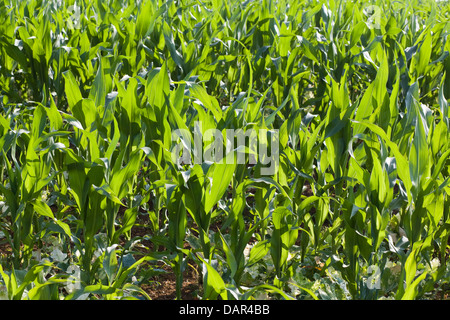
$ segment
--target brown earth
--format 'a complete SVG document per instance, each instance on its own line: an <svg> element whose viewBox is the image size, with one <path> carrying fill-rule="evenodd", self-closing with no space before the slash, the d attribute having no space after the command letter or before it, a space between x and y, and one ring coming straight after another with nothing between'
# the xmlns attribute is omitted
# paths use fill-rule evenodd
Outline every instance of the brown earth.
<svg viewBox="0 0 450 320"><path fill-rule="evenodd" d="M176 297L176 285L175 274L170 269L170 267L164 266L163 268L168 272L151 278L149 283L141 286L144 291L149 295L152 300L174 300ZM197 294L201 288L198 282L198 271L189 266L188 269L183 274L183 283L181 293L181 298L184 300L198 300Z"/></svg>

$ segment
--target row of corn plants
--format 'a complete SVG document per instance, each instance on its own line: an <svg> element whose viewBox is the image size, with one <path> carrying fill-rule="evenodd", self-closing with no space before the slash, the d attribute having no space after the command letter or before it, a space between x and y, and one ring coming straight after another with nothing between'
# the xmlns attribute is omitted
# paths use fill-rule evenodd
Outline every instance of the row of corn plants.
<svg viewBox="0 0 450 320"><path fill-rule="evenodd" d="M184 276L191 267L199 274L195 299L442 299L449 293L450 268L448 264L450 227L449 192L450 5L445 1L419 1L249 0L245 1L201 0L134 0L82 1L0 0L0 292L6 299L150 299L149 285L162 271L175 274L176 298L181 300Z"/></svg>

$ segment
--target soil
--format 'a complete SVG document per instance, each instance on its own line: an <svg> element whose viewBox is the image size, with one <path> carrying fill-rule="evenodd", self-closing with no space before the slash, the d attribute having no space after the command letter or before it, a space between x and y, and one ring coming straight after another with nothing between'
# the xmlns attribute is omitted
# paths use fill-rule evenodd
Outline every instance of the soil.
<svg viewBox="0 0 450 320"><path fill-rule="evenodd" d="M170 267L164 266L163 268L168 272L151 278L148 284L143 285L142 289L149 295L152 300L174 300L176 297L176 285L175 274L170 269ZM197 294L201 288L198 282L198 274L196 270L188 266L188 270L183 273L183 282L181 294L181 298L184 300L198 300Z"/></svg>
<svg viewBox="0 0 450 320"><path fill-rule="evenodd" d="M12 248L9 243L0 243L0 257L10 255L12 252Z"/></svg>

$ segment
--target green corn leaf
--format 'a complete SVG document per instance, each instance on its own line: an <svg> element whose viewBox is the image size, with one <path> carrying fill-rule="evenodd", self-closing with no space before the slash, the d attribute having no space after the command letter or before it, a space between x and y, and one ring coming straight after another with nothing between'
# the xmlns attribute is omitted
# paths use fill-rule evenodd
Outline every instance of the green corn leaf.
<svg viewBox="0 0 450 320"><path fill-rule="evenodd" d="M80 101L81 101L83 97L82 96L76 80L73 74L70 70L63 72L63 74L65 81L65 91L69 107L72 108Z"/></svg>
<svg viewBox="0 0 450 320"><path fill-rule="evenodd" d="M432 46L432 37L430 33L427 33L422 43L418 52L419 53L416 53L412 62L410 71L411 73L416 72L418 76L424 74L425 70L428 65L430 61Z"/></svg>
<svg viewBox="0 0 450 320"><path fill-rule="evenodd" d="M426 271L420 275L421 276L416 277L417 265L417 257L419 250L420 246L415 246L415 248L411 251L406 260L404 269L405 275L405 280L406 288L403 293L401 297L402 300L413 300L417 296L419 283L426 277L427 273ZM403 291L404 290L400 290L397 295Z"/></svg>
<svg viewBox="0 0 450 320"><path fill-rule="evenodd" d="M246 265L250 266L257 262L266 256L270 249L270 242L267 240L262 240L252 247L251 252L250 250L249 258Z"/></svg>
<svg viewBox="0 0 450 320"><path fill-rule="evenodd" d="M222 112L220 108L216 98L209 95L207 92L201 85L197 84L193 84L189 86L189 90L193 97L194 97L201 101L204 107L211 112L214 116L216 121L219 122L222 118Z"/></svg>
<svg viewBox="0 0 450 320"><path fill-rule="evenodd" d="M116 244L107 248L104 254L103 265L103 267L107 275L110 286L112 284L115 278L116 273L118 269L118 263L116 255L116 250L117 244Z"/></svg>
<svg viewBox="0 0 450 320"><path fill-rule="evenodd" d="M366 28L366 26L365 22L361 21L360 21L352 28L350 38L350 44L349 49L353 48L360 40L361 35L362 35Z"/></svg>
<svg viewBox="0 0 450 320"><path fill-rule="evenodd" d="M106 85L105 80L104 69L102 63L102 59L100 55L98 57L98 68L91 90L90 90L88 98L94 101L95 105L94 104L95 107L102 106L105 104L106 93Z"/></svg>
<svg viewBox="0 0 450 320"><path fill-rule="evenodd" d="M33 203L33 207L36 212L41 215L44 216L48 217L52 219L55 219L54 215L52 211L48 205L44 202L42 200L36 199Z"/></svg>
<svg viewBox="0 0 450 320"><path fill-rule="evenodd" d="M279 207L274 210L272 214L272 218L274 229L272 233L270 251L275 267L279 276L280 276L282 271L288 258L289 248L292 246L296 239L299 231L295 229L291 229L293 225L293 217L291 212L287 208L283 207Z"/></svg>
<svg viewBox="0 0 450 320"><path fill-rule="evenodd" d="M393 153L397 163L397 168L398 174L400 178L404 183L407 190L411 190L412 184L409 169L408 161L406 157L400 152L397 145L391 141L383 130L379 127L372 123L368 122L357 121L351 120L354 122L368 128L373 132L381 137L385 141L386 145L390 148ZM410 197L409 192L408 194L408 200Z"/></svg>
<svg viewBox="0 0 450 320"><path fill-rule="evenodd" d="M209 212L213 207L222 197L226 191L233 177L236 165L234 164L223 164L213 163L209 169L207 175L209 182L204 193L204 200L203 200L205 212Z"/></svg>
<svg viewBox="0 0 450 320"><path fill-rule="evenodd" d="M119 205L124 206L124 205L117 196L114 192L109 185L105 184L99 187L94 185L93 186L94 190L96 191L100 194L106 197L115 203Z"/></svg>
<svg viewBox="0 0 450 320"><path fill-rule="evenodd" d="M75 300L87 293L92 294L102 295L111 294L115 293L117 289L114 287L108 286L101 284L97 284L95 285L89 285L84 287L80 290L76 291L73 293L67 296L67 299L71 300Z"/></svg>
<svg viewBox="0 0 450 320"><path fill-rule="evenodd" d="M163 28L163 32L166 45L170 53L170 57L172 58L176 65L180 67L183 71L185 68L185 62L183 56L178 51L175 45L173 37L173 33L171 27L166 23L168 22L164 21Z"/></svg>
<svg viewBox="0 0 450 320"><path fill-rule="evenodd" d="M202 261L204 266L205 266L206 270L203 274L204 279L203 280L205 290L203 299L210 300L214 300L219 294L222 299L226 300L227 296L225 284L222 278L218 272L207 262L199 256L197 257Z"/></svg>
<svg viewBox="0 0 450 320"><path fill-rule="evenodd" d="M225 252L228 266L230 267L231 273L230 278L234 278L238 270L238 263L234 254L230 246L223 236L222 233L219 233L223 245L222 245L224 252Z"/></svg>
<svg viewBox="0 0 450 320"><path fill-rule="evenodd" d="M19 300L21 299L26 288L27 287L41 274L45 267L51 267L54 265L48 261L43 260L45 261L40 262L40 263L33 266L27 272L21 284L17 289L13 298L15 300Z"/></svg>
<svg viewBox="0 0 450 320"><path fill-rule="evenodd" d="M64 231L68 238L70 238L72 237L72 233L70 229L70 226L66 223L60 220L55 220L56 224Z"/></svg>
<svg viewBox="0 0 450 320"><path fill-rule="evenodd" d="M1 265L0 266L0 274L2 277L3 281L5 284L8 293L8 297L11 301L13 299L11 298L15 295L17 288L16 283L15 285L13 275L13 273L11 278L7 273L6 273ZM11 271L14 272L14 271L15 270Z"/></svg>

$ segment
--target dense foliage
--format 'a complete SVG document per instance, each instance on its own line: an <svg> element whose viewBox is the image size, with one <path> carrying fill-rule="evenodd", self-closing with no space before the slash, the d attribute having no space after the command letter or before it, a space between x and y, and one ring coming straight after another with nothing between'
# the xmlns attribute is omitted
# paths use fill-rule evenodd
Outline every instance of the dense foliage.
<svg viewBox="0 0 450 320"><path fill-rule="evenodd" d="M163 271L175 274L177 298L181 298L183 276L189 268L199 273L198 298L212 299L442 299L449 293L450 268L448 264L450 223L449 172L450 25L448 1L410 1L228 0L109 0L105 1L39 0L0 0L0 291L5 299L92 299L149 298L147 287ZM251 162L252 148L229 149L231 155L246 154L245 163L185 162L174 156L176 148L184 144L193 157L198 156L196 136L203 137L210 128L224 135L230 129L256 132L260 147L279 154L274 174L264 174L265 161ZM217 145L203 138L202 151ZM276 148L268 142L276 137Z"/></svg>

